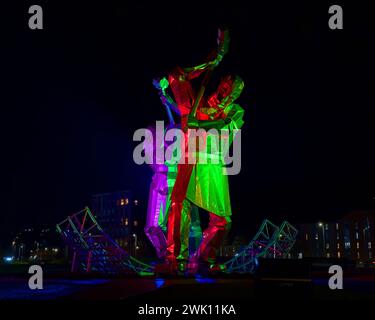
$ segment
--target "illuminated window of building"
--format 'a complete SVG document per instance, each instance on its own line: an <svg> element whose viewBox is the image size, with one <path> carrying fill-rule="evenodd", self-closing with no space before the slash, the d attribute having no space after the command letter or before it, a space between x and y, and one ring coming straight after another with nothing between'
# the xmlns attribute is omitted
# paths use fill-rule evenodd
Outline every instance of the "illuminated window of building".
<svg viewBox="0 0 375 320"><path fill-rule="evenodd" d="M339 234L337 233L336 239L339 240L340 238Z"/></svg>
<svg viewBox="0 0 375 320"><path fill-rule="evenodd" d="M325 230L329 231L328 230L328 224L325 224Z"/></svg>
<svg viewBox="0 0 375 320"><path fill-rule="evenodd" d="M134 204L137 205L138 205L138 200L134 200Z"/></svg>
<svg viewBox="0 0 375 320"><path fill-rule="evenodd" d="M318 234L316 234L315 239L318 240Z"/></svg>
<svg viewBox="0 0 375 320"><path fill-rule="evenodd" d="M336 230L339 230L339 225L340 224L336 223Z"/></svg>
<svg viewBox="0 0 375 320"><path fill-rule="evenodd" d="M306 242L308 239L308 234L306 233L305 238Z"/></svg>
<svg viewBox="0 0 375 320"><path fill-rule="evenodd" d="M125 225L127 226L129 222L128 223L128 218L125 218Z"/></svg>
<svg viewBox="0 0 375 320"><path fill-rule="evenodd" d="M326 244L326 249L329 249L329 243Z"/></svg>
<svg viewBox="0 0 375 320"><path fill-rule="evenodd" d="M356 232L356 236L355 236L358 241L359 238L359 234L360 233Z"/></svg>
<svg viewBox="0 0 375 320"><path fill-rule="evenodd" d="M357 242L356 245L357 245L357 249L359 249L359 242Z"/></svg>
<svg viewBox="0 0 375 320"><path fill-rule="evenodd" d="M123 206L125 205L125 200L124 199L120 199L120 205Z"/></svg>
<svg viewBox="0 0 375 320"><path fill-rule="evenodd" d="M337 256L339 258L341 258L341 254L340 251L338 251Z"/></svg>
<svg viewBox="0 0 375 320"><path fill-rule="evenodd" d="M138 225L138 221L135 220L134 222L134 226L137 226Z"/></svg>
<svg viewBox="0 0 375 320"><path fill-rule="evenodd" d="M371 242L368 242L368 249L371 249L372 247Z"/></svg>
<svg viewBox="0 0 375 320"><path fill-rule="evenodd" d="M337 243L337 249L340 249L340 243Z"/></svg>
<svg viewBox="0 0 375 320"><path fill-rule="evenodd" d="M344 245L345 249L350 249L351 245L350 242L345 242Z"/></svg>
<svg viewBox="0 0 375 320"><path fill-rule="evenodd" d="M357 252L357 259L360 259L360 254L361 253Z"/></svg>
<svg viewBox="0 0 375 320"><path fill-rule="evenodd" d="M328 258L330 258L330 253L327 253L326 256Z"/></svg>
<svg viewBox="0 0 375 320"><path fill-rule="evenodd" d="M129 201L129 199L127 197L125 200L125 204L128 205Z"/></svg>

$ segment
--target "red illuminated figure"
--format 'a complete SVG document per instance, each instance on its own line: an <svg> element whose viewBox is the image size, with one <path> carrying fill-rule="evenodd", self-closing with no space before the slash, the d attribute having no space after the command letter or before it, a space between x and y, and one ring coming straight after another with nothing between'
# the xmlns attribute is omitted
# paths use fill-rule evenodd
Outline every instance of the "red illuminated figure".
<svg viewBox="0 0 375 320"><path fill-rule="evenodd" d="M171 206L168 219L167 256L166 267L171 273L178 269L185 270L188 257L182 248L187 241L184 230L190 221L189 209L193 203L208 211L210 216L209 226L204 232L202 241L197 252L190 265L196 265L200 261L213 265L215 261L217 249L221 242L230 223L231 212L227 177L223 172L223 163L207 164L188 164L188 152L185 153L185 162L178 165L177 175L171 198ZM211 71L222 59L227 48L227 42L223 33L219 31L219 49L215 59L195 67L185 69L178 67L169 74L169 82L181 115L181 127L185 134L185 152L189 140L189 128L218 129L239 129L243 123L242 119L243 113L242 108L233 103L242 91L243 83L239 77L226 76L221 82L216 92L207 99L203 98L204 91ZM197 94L193 89L191 80L198 77L205 73L201 89ZM208 133L206 144L210 141ZM197 155L202 151L198 150Z"/></svg>

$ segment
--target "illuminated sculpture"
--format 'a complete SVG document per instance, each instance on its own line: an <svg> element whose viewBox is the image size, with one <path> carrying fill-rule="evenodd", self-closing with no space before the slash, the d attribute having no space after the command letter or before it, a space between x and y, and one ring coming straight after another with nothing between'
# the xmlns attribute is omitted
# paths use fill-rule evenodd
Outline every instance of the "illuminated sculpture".
<svg viewBox="0 0 375 320"><path fill-rule="evenodd" d="M297 230L286 221L279 228L266 219L258 232L247 247L236 253L234 257L222 265L215 264L217 251L230 225L231 209L227 176L223 171L223 151L213 152L211 146L224 135L222 131L215 133L211 129L234 131L242 127L244 110L234 102L240 95L244 85L242 80L237 76L227 76L223 78L217 90L207 98L203 95L211 72L221 61L227 49L228 43L226 33L219 32L219 47L213 58L208 62L192 68L176 68L169 75L169 81L176 103L165 91L169 84L167 79L154 81L154 85L159 91L161 100L166 107L170 123L169 128L177 127L172 115L172 109L181 119L180 127L184 131L185 143L189 143L191 129L201 129L205 131L204 139L205 149L194 149L193 153L184 146L185 151L185 162L178 165L154 159L150 162L154 173L150 189L149 203L145 231L155 248L159 258L167 257L164 265L169 272L184 271L188 266L188 271L196 272L201 265L211 271L219 270L227 272L254 273L259 257L282 258L287 256L295 242ZM116 274L123 273L132 273L149 275L155 272L154 268L132 257L104 232L89 209L85 209L69 217L56 226L66 243L73 251L72 271L99 272ZM197 206L209 211L209 225L202 236ZM162 142L163 146L155 146L154 140L152 144L144 145L145 154L153 157L156 147L166 148L166 141ZM198 94L194 91L190 81L204 74L204 78ZM207 158L209 163L188 163L191 153L197 158ZM228 134L229 145L235 137ZM146 151L152 147L151 153Z"/></svg>
<svg viewBox="0 0 375 320"><path fill-rule="evenodd" d="M189 143L189 129L225 129L232 131L242 126L243 109L238 105L233 103L239 96L243 88L243 82L239 77L227 76L221 82L216 92L206 100L203 96L211 71L222 59L227 50L228 40L227 34L219 31L218 43L219 47L215 59L195 67L182 69L178 67L169 74L169 82L181 115L181 128L185 133L185 145L181 147L186 149L184 162L178 165L177 178L171 196L171 207L168 219L167 257L166 266L172 274L177 268L184 271L188 258L183 247L186 242L185 225L191 221L188 213L191 205L195 204L209 212L209 226L204 232L202 241L190 264L195 271L199 261L211 265L215 263L217 251L230 225L230 219L231 211L227 176L223 172L223 162L200 164L189 163L189 155L186 148ZM207 71L200 90L196 96L190 81L203 73ZM205 151L200 150L196 153L209 158L215 157L222 158L223 154L215 154L207 153L208 146ZM207 146L218 137L211 137L208 131L205 142Z"/></svg>
<svg viewBox="0 0 375 320"><path fill-rule="evenodd" d="M160 146L156 146L156 138L155 128L149 127L153 134L153 143L148 145L146 140L144 146L146 156L152 155L153 159L149 159L150 165L154 173L150 187L146 223L144 230L156 251L158 258L164 258L166 254L167 244L165 235L169 209L170 205L170 199L177 173L177 165L167 160L156 159L157 155L156 148L160 147L164 150L168 145L167 141L163 141L164 145ZM183 231L187 236L187 242L183 245L184 254L193 253L196 251L201 241L202 235L198 210L195 206L189 206L188 210L185 214L186 217L191 217L190 222L186 222L182 225L185 227ZM166 108L169 120L169 124L168 128L178 127L175 122L171 110L173 110L179 117L179 112L172 100L165 91L169 84L167 79L164 78L160 80L156 79L153 82L154 86L158 89L161 100ZM189 245L189 236L191 240Z"/></svg>
<svg viewBox="0 0 375 320"><path fill-rule="evenodd" d="M230 227L231 219L231 208L229 190L228 175L224 173L224 156L218 142L222 138L227 138L230 145L234 132L242 127L244 111L239 105L233 102L240 96L244 86L243 81L237 76L226 76L221 81L217 91L207 99L207 107L202 109L197 115L198 120L190 117L187 124L191 128L201 128L205 129L207 133L205 137L205 148L197 152L198 159L207 159L207 163L201 163L199 160L193 168L184 202L190 202L209 212L209 223L208 227L204 232L202 241L198 250L191 264L197 264L199 261L210 265L211 270L222 267L215 264L218 249L224 239L226 233ZM210 120L199 120L203 116L208 116ZM229 136L222 137L221 132L227 133ZM218 129L211 133L209 129Z"/></svg>

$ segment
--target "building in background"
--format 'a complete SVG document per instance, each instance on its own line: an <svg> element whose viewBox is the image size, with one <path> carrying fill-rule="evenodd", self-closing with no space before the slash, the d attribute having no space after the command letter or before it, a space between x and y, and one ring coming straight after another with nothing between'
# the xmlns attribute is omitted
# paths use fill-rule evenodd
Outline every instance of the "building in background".
<svg viewBox="0 0 375 320"><path fill-rule="evenodd" d="M11 243L7 251L8 255L14 258L14 261L21 262L25 262L32 261L36 263L60 263L65 261L67 257L67 248L54 228L41 228L28 227L16 233L13 233Z"/></svg>
<svg viewBox="0 0 375 320"><path fill-rule="evenodd" d="M99 224L108 235L117 242L117 243L131 254L136 256L139 250L142 250L144 242L143 232L144 222L144 216L138 200L133 198L131 191L119 191L108 193L96 194L92 196L92 210Z"/></svg>
<svg viewBox="0 0 375 320"><path fill-rule="evenodd" d="M345 258L353 260L367 261L374 259L375 255L374 247L375 241L375 235L374 231L375 223L375 211L355 211L346 215L338 221L328 222L323 221L309 224L302 224L299 228L299 237L296 248L300 257L315 257L338 258Z"/></svg>

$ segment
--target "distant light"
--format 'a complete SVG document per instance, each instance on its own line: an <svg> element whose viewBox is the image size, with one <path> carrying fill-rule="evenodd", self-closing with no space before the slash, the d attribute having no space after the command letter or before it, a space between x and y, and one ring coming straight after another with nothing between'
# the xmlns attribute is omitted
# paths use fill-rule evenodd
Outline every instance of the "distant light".
<svg viewBox="0 0 375 320"><path fill-rule="evenodd" d="M165 280L161 278L160 279L158 278L156 279L155 280L155 284L157 288L159 288L163 286L165 282Z"/></svg>
<svg viewBox="0 0 375 320"><path fill-rule="evenodd" d="M321 223L320 221L318 225L320 226L318 227L320 227L324 226L323 225L322 221Z"/></svg>
<svg viewBox="0 0 375 320"><path fill-rule="evenodd" d="M136 237L136 234L134 232L133 237Z"/></svg>
<svg viewBox="0 0 375 320"><path fill-rule="evenodd" d="M13 261L14 259L14 257L12 256L7 256L3 257L3 260L8 263Z"/></svg>

